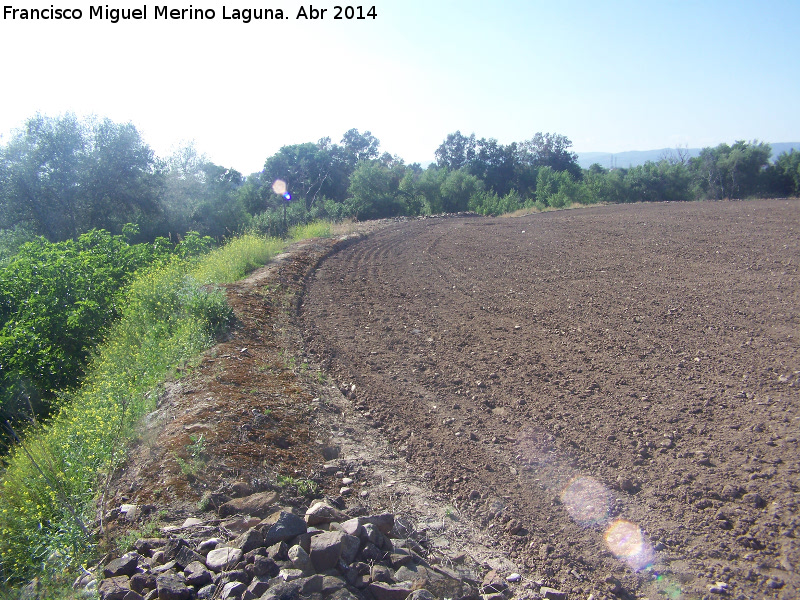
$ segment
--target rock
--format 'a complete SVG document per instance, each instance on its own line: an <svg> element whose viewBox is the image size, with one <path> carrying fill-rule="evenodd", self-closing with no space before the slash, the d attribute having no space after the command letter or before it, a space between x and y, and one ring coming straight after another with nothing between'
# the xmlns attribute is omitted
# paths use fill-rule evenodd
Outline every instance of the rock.
<svg viewBox="0 0 800 600"><path fill-rule="evenodd" d="M518 573L511 573L506 577L506 581L513 583L515 583L519 582L522 578L520 574Z"/></svg>
<svg viewBox="0 0 800 600"><path fill-rule="evenodd" d="M245 497L252 495L255 491L250 484L244 481L238 481L233 483L231 487L231 493L234 498L238 498Z"/></svg>
<svg viewBox="0 0 800 600"><path fill-rule="evenodd" d="M188 547L188 542L182 538L172 538L167 541L162 550L164 553L164 562L174 561L178 553L183 547Z"/></svg>
<svg viewBox="0 0 800 600"><path fill-rule="evenodd" d="M340 558L342 550L342 539L347 535L340 531L333 531L323 533L312 538L310 557L315 570L319 573L326 571L335 567Z"/></svg>
<svg viewBox="0 0 800 600"><path fill-rule="evenodd" d="M541 596L547 600L568 600L568 597L567 593L556 589L545 586L540 588L539 593Z"/></svg>
<svg viewBox="0 0 800 600"><path fill-rule="evenodd" d="M182 525L181 528L186 528L202 524L204 521L200 519L192 517L190 517L185 520Z"/></svg>
<svg viewBox="0 0 800 600"><path fill-rule="evenodd" d="M713 594L718 594L723 595L728 593L728 583L718 581L714 584L708 586L709 592Z"/></svg>
<svg viewBox="0 0 800 600"><path fill-rule="evenodd" d="M137 573L130 577L130 586L132 590L142 595L147 590L152 590L156 589L156 576L151 573Z"/></svg>
<svg viewBox="0 0 800 600"><path fill-rule="evenodd" d="M299 535L306 533L307 529L307 525L306 521L290 512L281 511L277 516L274 515L275 520L269 527L264 534L264 546L271 546L280 542L286 542Z"/></svg>
<svg viewBox="0 0 800 600"><path fill-rule="evenodd" d="M186 577L186 582L190 585L199 588L204 586L212 582L212 575L211 573L202 562L195 561L188 564L184 569L184 573Z"/></svg>
<svg viewBox="0 0 800 600"><path fill-rule="evenodd" d="M335 521L340 522L349 520L349 516L344 513L327 502L323 501L319 501L311 505L305 514L305 519L308 525L313 525L326 524Z"/></svg>
<svg viewBox="0 0 800 600"><path fill-rule="evenodd" d="M243 583L238 581L230 581L223 586L222 592L220 598L223 600L227 600L240 599L248 587Z"/></svg>
<svg viewBox="0 0 800 600"><path fill-rule="evenodd" d="M102 600L123 600L126 594L132 591L130 585L130 579L126 576L113 576L105 579L101 581L98 587L98 592Z"/></svg>
<svg viewBox="0 0 800 600"><path fill-rule="evenodd" d="M231 544L232 547L241 549L243 553L246 553L257 548L262 547L265 545L264 535L256 529L250 529L236 538Z"/></svg>
<svg viewBox="0 0 800 600"><path fill-rule="evenodd" d="M372 581L376 582L393 583L392 573L388 568L380 564L376 564L371 567L370 576Z"/></svg>
<svg viewBox="0 0 800 600"><path fill-rule="evenodd" d="M227 582L235 581L243 583L248 583L253 577L244 570L236 569L229 571L223 573L217 577L216 582L218 587L224 586Z"/></svg>
<svg viewBox="0 0 800 600"><path fill-rule="evenodd" d="M243 555L242 549L225 547L215 549L209 552L206 558L206 564L209 569L215 572L220 572L234 567L241 559Z"/></svg>
<svg viewBox="0 0 800 600"><path fill-rule="evenodd" d="M388 536L392 530L394 523L394 515L391 513L384 513L382 514L370 516L362 519L362 524L372 524L383 534Z"/></svg>
<svg viewBox="0 0 800 600"><path fill-rule="evenodd" d="M133 545L135 550L140 554L144 556L152 556L152 551L156 548L162 548L167 542L167 538L140 538Z"/></svg>
<svg viewBox="0 0 800 600"><path fill-rule="evenodd" d="M345 534L341 539L341 544L342 548L341 553L341 559L348 565L352 563L356 558L360 549L361 544L361 540L357 537Z"/></svg>
<svg viewBox="0 0 800 600"><path fill-rule="evenodd" d="M275 562L274 560L268 557L258 555L254 557L253 570L253 574L257 577L272 578L277 576L280 570L279 566Z"/></svg>
<svg viewBox="0 0 800 600"><path fill-rule="evenodd" d="M224 542L221 538L214 537L205 540L200 543L197 548L198 553L203 555L207 555L209 551L211 551Z"/></svg>
<svg viewBox="0 0 800 600"><path fill-rule="evenodd" d="M289 546L284 542L280 542L277 544L275 544L267 548L267 557L275 561L283 561L288 560L288 552Z"/></svg>
<svg viewBox="0 0 800 600"><path fill-rule="evenodd" d="M136 552L130 552L120 557L113 560L108 563L103 570L103 574L105 578L111 578L121 576L132 576L136 571L140 555Z"/></svg>
<svg viewBox="0 0 800 600"><path fill-rule="evenodd" d="M288 549L288 558L294 567L306 574L313 573L313 568L310 556L301 546L295 545Z"/></svg>
<svg viewBox="0 0 800 600"><path fill-rule="evenodd" d="M249 585L248 584L247 590L254 598L258 598L265 594L269 588L269 579L263 579L257 576L253 578Z"/></svg>
<svg viewBox="0 0 800 600"><path fill-rule="evenodd" d="M270 587L266 594L262 595L261 600L299 600L300 596L300 590L301 584L295 580L289 581L277 582Z"/></svg>
<svg viewBox="0 0 800 600"><path fill-rule="evenodd" d="M492 569L484 577L482 585L482 593L489 594L501 593L508 588L508 585L503 577L496 570Z"/></svg>
<svg viewBox="0 0 800 600"><path fill-rule="evenodd" d="M299 579L297 582L300 587L300 592L302 596L307 597L313 594L317 594L321 593L322 589L323 576L315 574L315 575L310 576Z"/></svg>
<svg viewBox="0 0 800 600"><path fill-rule="evenodd" d="M344 580L339 577L331 576L322 576L322 584L320 592L325 596L333 594L345 588L346 584Z"/></svg>
<svg viewBox="0 0 800 600"><path fill-rule="evenodd" d="M764 508L766 505L766 501L758 493L750 492L752 493L747 493L742 496L742 502L750 505L758 509Z"/></svg>
<svg viewBox="0 0 800 600"><path fill-rule="evenodd" d="M301 570L292 568L287 568L279 570L278 578L284 581L292 581L303 578L303 573Z"/></svg>
<svg viewBox="0 0 800 600"><path fill-rule="evenodd" d="M178 569L182 570L192 562L198 562L202 563L206 560L204 556L195 552L187 546L183 546L178 552L174 560Z"/></svg>
<svg viewBox="0 0 800 600"><path fill-rule="evenodd" d="M158 566L152 569L152 572L157 575L164 573L168 571L174 571L176 564L174 560L168 562Z"/></svg>
<svg viewBox="0 0 800 600"><path fill-rule="evenodd" d="M407 598L407 600L436 600L436 598L430 591L423 589L419 589L413 591Z"/></svg>
<svg viewBox="0 0 800 600"><path fill-rule="evenodd" d="M360 537L363 531L363 526L359 518L353 518L345 521L340 524L341 530L348 535L358 537Z"/></svg>
<svg viewBox="0 0 800 600"><path fill-rule="evenodd" d="M385 583L373 582L368 585L367 589L375 600L405 600L411 592L409 588L397 585L390 585Z"/></svg>
<svg viewBox="0 0 800 600"><path fill-rule="evenodd" d="M279 497L277 493L273 492L261 492L240 498L236 498L221 505L218 512L221 517L224 517L240 513L263 518L271 513L273 508Z"/></svg>
<svg viewBox="0 0 800 600"><path fill-rule="evenodd" d="M216 585L210 584L198 590L197 595L197 600L211 600L216 592Z"/></svg>
<svg viewBox="0 0 800 600"><path fill-rule="evenodd" d="M340 589L332 594L327 600L359 600L357 596L356 596L347 589Z"/></svg>
<svg viewBox="0 0 800 600"><path fill-rule="evenodd" d="M370 542L366 542L360 553L362 559L367 562L374 562L382 560L385 554L384 552L379 549L376 545Z"/></svg>
<svg viewBox="0 0 800 600"><path fill-rule="evenodd" d="M156 581L159 600L189 600L192 596L192 590L188 588L179 576L173 573L165 573L158 576Z"/></svg>

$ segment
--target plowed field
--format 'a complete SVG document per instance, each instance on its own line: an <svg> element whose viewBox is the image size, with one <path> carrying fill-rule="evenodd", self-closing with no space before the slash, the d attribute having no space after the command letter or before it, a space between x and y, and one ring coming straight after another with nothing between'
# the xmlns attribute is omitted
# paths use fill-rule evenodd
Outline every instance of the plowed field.
<svg viewBox="0 0 800 600"><path fill-rule="evenodd" d="M722 594L735 598L800 598L799 436L800 423L800 201L764 201L610 206L495 219L473 217L417 220L390 226L326 259L310 279L300 314L308 349L349 389L353 404L374 418L383 436L461 510L487 526L530 574L581 599L597 588L621 597L688 598Z"/></svg>

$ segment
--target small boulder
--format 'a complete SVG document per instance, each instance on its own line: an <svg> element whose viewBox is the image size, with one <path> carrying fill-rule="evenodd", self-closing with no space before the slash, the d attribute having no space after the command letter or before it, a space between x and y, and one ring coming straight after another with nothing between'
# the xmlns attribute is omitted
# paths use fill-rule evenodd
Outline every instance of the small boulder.
<svg viewBox="0 0 800 600"><path fill-rule="evenodd" d="M177 574L171 573L165 573L157 576L157 591L159 600L190 600L192 596L192 591Z"/></svg>
<svg viewBox="0 0 800 600"><path fill-rule="evenodd" d="M288 549L288 558L294 568L301 570L304 574L309 574L313 573L313 566L309 554L299 545L295 545Z"/></svg>
<svg viewBox="0 0 800 600"><path fill-rule="evenodd" d="M262 547L265 545L264 537L262 533L256 529L251 529L238 536L231 544L231 546L241 549L243 553L246 553L257 548Z"/></svg>
<svg viewBox="0 0 800 600"><path fill-rule="evenodd" d="M310 557L315 570L319 573L326 571L335 567L341 556L342 548L342 539L346 534L340 531L333 531L323 533L312 538Z"/></svg>
<svg viewBox="0 0 800 600"><path fill-rule="evenodd" d="M136 571L140 555L136 552L130 552L109 562L105 567L103 571L104 577L111 578L121 576L132 576Z"/></svg>
<svg viewBox="0 0 800 600"><path fill-rule="evenodd" d="M327 502L323 501L318 501L311 505L305 514L305 519L308 525L315 525L324 524L332 522L342 522L350 519L347 515Z"/></svg>
<svg viewBox="0 0 800 600"><path fill-rule="evenodd" d="M268 526L264 534L264 545L271 546L277 543L288 541L295 537L306 533L307 529L307 524L302 518L289 512L281 511L275 518L274 522Z"/></svg>
<svg viewBox="0 0 800 600"><path fill-rule="evenodd" d="M412 591L407 587L398 585L391 585L386 583L374 582L369 584L367 589L376 600L406 600L406 599Z"/></svg>
<svg viewBox="0 0 800 600"><path fill-rule="evenodd" d="M206 558L206 564L209 569L215 572L219 572L230 569L240 561L243 555L242 549L226 547L215 549L209 552Z"/></svg>
<svg viewBox="0 0 800 600"><path fill-rule="evenodd" d="M220 598L223 600L240 600L248 587L244 583L237 581L230 581L223 586L222 592Z"/></svg>
<svg viewBox="0 0 800 600"><path fill-rule="evenodd" d="M117 576L113 577L107 578L100 582L98 588L98 592L102 600L123 600L126 594L132 591L130 585L130 579L126 576Z"/></svg>
<svg viewBox="0 0 800 600"><path fill-rule="evenodd" d="M239 513L252 515L258 517L265 517L271 513L279 497L277 493L273 492L261 492L240 498L236 498L221 505L218 512L221 517L225 517Z"/></svg>
<svg viewBox="0 0 800 600"><path fill-rule="evenodd" d="M199 588L211 583L212 581L212 574L206 567L206 565L198 561L194 561L187 565L184 570L186 581L191 586Z"/></svg>

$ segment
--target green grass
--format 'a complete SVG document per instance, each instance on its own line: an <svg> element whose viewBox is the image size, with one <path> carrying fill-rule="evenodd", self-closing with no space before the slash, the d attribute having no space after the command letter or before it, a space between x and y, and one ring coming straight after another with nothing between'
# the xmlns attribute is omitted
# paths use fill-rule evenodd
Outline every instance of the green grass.
<svg viewBox="0 0 800 600"><path fill-rule="evenodd" d="M0 486L0 580L17 584L38 576L59 580L93 557L94 538L88 531L95 518L95 507L104 490L107 474L119 463L141 417L155 408L155 400L166 378L179 367L192 361L213 343L214 335L226 327L232 314L221 291L214 290L213 284L235 281L272 258L286 247L282 240L244 235L197 259L175 259L165 265L142 272L130 286L120 320L115 323L93 358L79 390L60 399L61 410L46 424L39 424L24 433L22 442L10 452ZM296 236L325 231L324 223L296 230ZM190 451L202 452L202 439L194 440Z"/></svg>
<svg viewBox="0 0 800 600"><path fill-rule="evenodd" d="M246 234L233 239L224 246L203 257L191 274L202 284L215 283L219 284L237 281L256 268L267 263L284 249L286 243L277 238L266 238L250 234Z"/></svg>
<svg viewBox="0 0 800 600"><path fill-rule="evenodd" d="M295 241L304 239L320 237L331 237L331 223L327 221L316 221L303 225L297 225L289 228L289 238Z"/></svg>

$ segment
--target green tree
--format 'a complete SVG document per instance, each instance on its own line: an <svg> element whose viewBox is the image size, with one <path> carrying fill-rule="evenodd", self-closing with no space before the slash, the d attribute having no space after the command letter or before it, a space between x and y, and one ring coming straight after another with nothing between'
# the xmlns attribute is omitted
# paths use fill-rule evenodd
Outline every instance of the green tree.
<svg viewBox="0 0 800 600"><path fill-rule="evenodd" d="M380 142L368 131L361 133L356 129L349 129L343 136L341 142L343 155L352 172L358 162L378 159Z"/></svg>
<svg viewBox="0 0 800 600"><path fill-rule="evenodd" d="M435 152L436 163L439 168L445 168L451 171L458 170L468 166L475 158L477 145L474 133L467 137L463 135L460 131L448 135L445 140Z"/></svg>
<svg viewBox="0 0 800 600"><path fill-rule="evenodd" d="M538 132L531 139L524 142L520 145L519 160L524 164L540 168L549 167L555 171L565 171L570 173L574 178L579 180L582 176L582 171L577 162L577 154L571 151L572 143L565 135Z"/></svg>
<svg viewBox="0 0 800 600"><path fill-rule="evenodd" d="M7 229L20 224L53 242L73 238L94 227L103 227L117 233L129 221L159 221L160 208L158 200L162 183L160 170L152 152L131 124L116 124L107 119L79 121L74 115L68 114L57 119L39 115L28 120L0 153L0 228Z"/></svg>
<svg viewBox="0 0 800 600"><path fill-rule="evenodd" d="M732 146L721 144L714 148L704 148L699 157L691 159L690 164L694 174L698 194L709 199L733 198L738 199L757 196L765 193L767 185L767 169L771 152L770 146L766 143L738 141Z"/></svg>
<svg viewBox="0 0 800 600"><path fill-rule="evenodd" d="M382 218L407 214L408 204L403 199L405 194L399 187L405 173L401 163L392 169L378 161L363 161L358 164L351 177L349 191L351 197L345 203L350 213L357 219L369 219Z"/></svg>
<svg viewBox="0 0 800 600"><path fill-rule="evenodd" d="M796 196L800 195L800 153L792 149L791 151L782 153L777 159L772 167L772 190L779 196Z"/></svg>
<svg viewBox="0 0 800 600"><path fill-rule="evenodd" d="M483 192L485 188L483 182L477 177L470 174L463 169L448 172L440 187L441 199L441 205L436 212L444 212L448 213L459 212L468 210L470 199L475 195Z"/></svg>
<svg viewBox="0 0 800 600"><path fill-rule="evenodd" d="M250 216L245 201L256 202L240 191L245 184L244 178L238 171L216 165L197 152L193 144L189 144L175 151L167 161L166 182L162 203L170 232L179 236L189 231L193 231L218 238L230 235L238 231L249 222ZM247 192L260 196L260 190L247 189Z"/></svg>

